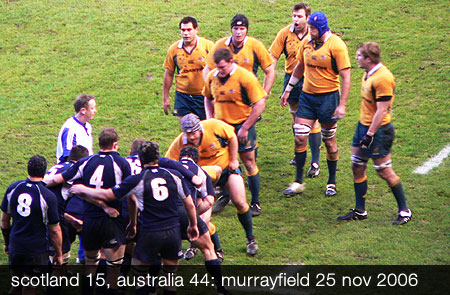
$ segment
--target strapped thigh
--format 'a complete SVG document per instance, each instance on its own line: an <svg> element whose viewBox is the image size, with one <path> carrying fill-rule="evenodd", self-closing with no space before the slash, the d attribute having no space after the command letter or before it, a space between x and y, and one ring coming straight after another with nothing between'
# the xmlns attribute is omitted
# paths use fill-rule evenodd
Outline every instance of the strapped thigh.
<svg viewBox="0 0 450 295"><path fill-rule="evenodd" d="M311 126L311 125L304 123L295 123L293 126L294 135L297 136L309 136L312 127Z"/></svg>
<svg viewBox="0 0 450 295"><path fill-rule="evenodd" d="M374 163L373 167L376 169L374 170L380 171L386 168L391 167L392 167L392 159L391 159L386 162L379 165L375 165Z"/></svg>

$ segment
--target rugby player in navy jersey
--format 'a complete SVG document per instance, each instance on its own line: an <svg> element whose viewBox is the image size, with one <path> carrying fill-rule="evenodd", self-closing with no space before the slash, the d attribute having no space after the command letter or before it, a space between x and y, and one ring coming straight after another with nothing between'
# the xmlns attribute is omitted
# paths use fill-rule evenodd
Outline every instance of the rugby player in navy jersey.
<svg viewBox="0 0 450 295"><path fill-rule="evenodd" d="M139 156L143 169L140 174L130 176L121 183L110 189L95 189L82 185L74 185L71 189L72 193L81 194L88 198L94 198L107 201L120 199L125 196L137 199L141 216L140 233L138 237L133 259L133 267L136 276L145 276L151 265L150 275L157 276L162 261L165 273L173 273L177 270L178 260L182 256L180 224L178 213L178 199L180 198L185 208L189 221L187 236L192 240L196 240L199 236L199 231L197 227L197 218L195 206L186 183L178 171L170 171L159 166L159 146L153 142L146 142L140 145ZM155 289L153 285L136 289L136 294L147 294ZM130 228L132 233L136 228L136 215L130 213ZM168 292L174 292L173 286L169 286Z"/></svg>
<svg viewBox="0 0 450 295"><path fill-rule="evenodd" d="M223 262L224 253L221 247L219 237L216 231L216 226L210 222L212 211L212 206L214 203L214 198L215 192L212 180L208 173L198 165L199 155L197 148L190 146L186 146L181 149L180 154L180 162L187 169L198 175L202 180L203 182L201 187L197 189L192 185L190 187L193 197L198 213L202 219L208 226L212 242L213 242L215 251L218 258L221 263ZM188 260L192 259L198 252L196 247L191 244L191 245L184 254L184 258Z"/></svg>
<svg viewBox="0 0 450 295"><path fill-rule="evenodd" d="M29 177L25 180L19 181L12 184L7 189L1 204L2 215L1 218L1 225L3 236L5 243L5 251L9 256L9 264L14 276L36 276L47 267L49 261L48 252L48 232L52 244L55 250L53 264L58 265L62 265L62 253L61 249L62 237L59 221L57 200L55 195L45 187L42 181L47 169L47 163L45 157L38 155L34 155L28 162L28 173ZM35 294L35 288L23 286L22 294ZM20 293L20 290L13 287L10 291L10 295ZM11 226L11 217L13 221Z"/></svg>
<svg viewBox="0 0 450 295"><path fill-rule="evenodd" d="M88 283L89 279L88 275L94 275L100 260L100 249L103 249L107 262L106 283L108 283L111 289L112 294L117 287L117 279L124 254L125 244L125 226L121 214L115 218L111 218L103 209L87 201L84 201L84 208L82 238L86 261L86 265L84 275L83 294L92 294L95 288ZM106 127L100 132L99 139L100 152L92 156L82 159L72 166L62 174L58 174L49 180L48 185L65 181L72 181L81 180L81 183L87 186L97 188L111 188L118 184L125 178L131 174L130 166L127 161L118 154L118 142L119 138L114 128ZM107 202L107 205L121 212L121 202L118 200Z"/></svg>

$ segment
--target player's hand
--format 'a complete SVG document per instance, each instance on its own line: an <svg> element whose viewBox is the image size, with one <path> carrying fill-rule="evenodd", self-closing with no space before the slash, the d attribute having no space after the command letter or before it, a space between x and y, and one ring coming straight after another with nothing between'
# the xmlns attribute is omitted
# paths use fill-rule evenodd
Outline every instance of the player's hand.
<svg viewBox="0 0 450 295"><path fill-rule="evenodd" d="M70 193L79 195L83 194L84 190L84 185L80 184L76 184L72 185L70 189L69 188Z"/></svg>
<svg viewBox="0 0 450 295"><path fill-rule="evenodd" d="M248 139L248 129L247 129L242 125L237 134L239 143L243 145L247 143Z"/></svg>
<svg viewBox="0 0 450 295"><path fill-rule="evenodd" d="M195 175L194 175L191 180L191 181L197 188L201 187L201 186L203 183L202 179L199 176Z"/></svg>
<svg viewBox="0 0 450 295"><path fill-rule="evenodd" d="M360 141L360 144L361 148L365 149L369 149L373 141L373 136L372 136L365 134Z"/></svg>
<svg viewBox="0 0 450 295"><path fill-rule="evenodd" d="M55 255L53 259L53 265L60 266L61 266L63 261L62 254L55 254Z"/></svg>
<svg viewBox="0 0 450 295"><path fill-rule="evenodd" d="M132 224L130 222L127 226L126 231L126 239L129 240L133 239L136 235L137 231L137 227L136 224Z"/></svg>
<svg viewBox="0 0 450 295"><path fill-rule="evenodd" d="M290 95L290 91L284 91L280 98L280 105L283 106L283 107L288 105L288 99Z"/></svg>
<svg viewBox="0 0 450 295"><path fill-rule="evenodd" d="M83 227L83 221L78 219L74 218L75 219L70 222L72 226L76 229L77 232L81 232L81 231Z"/></svg>
<svg viewBox="0 0 450 295"><path fill-rule="evenodd" d="M105 210L103 211L109 215L109 217L113 218L117 218L120 214L120 213L117 209L110 207L106 207L102 210Z"/></svg>
<svg viewBox="0 0 450 295"><path fill-rule="evenodd" d="M171 106L170 101L167 97L167 99L163 99L163 107L165 115L168 115L169 113L170 110L171 112Z"/></svg>
<svg viewBox="0 0 450 295"><path fill-rule="evenodd" d="M230 172L235 170L239 168L240 165L238 160L237 159L235 160L231 160L228 167L230 171Z"/></svg>
<svg viewBox="0 0 450 295"><path fill-rule="evenodd" d="M333 115L333 119L339 120L344 118L345 116L346 111L346 107L341 105L338 105L338 106L335 111Z"/></svg>
<svg viewBox="0 0 450 295"><path fill-rule="evenodd" d="M189 225L187 230L187 234L189 238L190 241L194 241L198 239L199 235L198 227L197 226L193 226Z"/></svg>

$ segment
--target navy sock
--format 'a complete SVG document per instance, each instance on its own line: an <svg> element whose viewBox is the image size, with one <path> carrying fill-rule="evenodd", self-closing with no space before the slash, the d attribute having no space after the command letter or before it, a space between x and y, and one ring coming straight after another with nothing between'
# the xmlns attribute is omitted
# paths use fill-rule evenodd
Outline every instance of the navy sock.
<svg viewBox="0 0 450 295"><path fill-rule="evenodd" d="M355 181L354 185L356 204L355 209L357 209L361 211L365 211L365 203L367 190L368 186L367 179L362 182L356 183Z"/></svg>
<svg viewBox="0 0 450 295"><path fill-rule="evenodd" d="M211 234L211 239L214 245L215 250L219 250L222 249L221 246L218 234L216 231L212 236Z"/></svg>
<svg viewBox="0 0 450 295"><path fill-rule="evenodd" d="M392 191L396 199L398 205L399 211L405 211L409 210L406 204L406 197L405 197L402 185L402 183L400 182L395 185L396 186L391 187L391 191Z"/></svg>
<svg viewBox="0 0 450 295"><path fill-rule="evenodd" d="M206 269L214 278L215 283L217 287L217 291L220 292L224 290L224 288L222 284L222 271L221 267L220 262L217 258L213 260L205 261L205 265Z"/></svg>
<svg viewBox="0 0 450 295"><path fill-rule="evenodd" d="M335 161L331 161L327 159L327 163L329 174L329 178L327 184L336 184L336 178L337 164L337 160Z"/></svg>
<svg viewBox="0 0 450 295"><path fill-rule="evenodd" d="M309 136L308 141L309 139L309 144L311 152L311 164L315 162L315 163L319 164L320 152L321 140L322 140L320 131L319 133L310 133Z"/></svg>
<svg viewBox="0 0 450 295"><path fill-rule="evenodd" d="M260 176L259 171L256 175L252 176L247 176L248 182L248 186L251 193L251 204L257 203L261 202L259 201L260 189Z"/></svg>
<svg viewBox="0 0 450 295"><path fill-rule="evenodd" d="M247 212L242 214L240 213L236 214L238 215L238 218L246 233L246 236L247 238L255 236L253 235L252 216L250 210L247 210Z"/></svg>
<svg viewBox="0 0 450 295"><path fill-rule="evenodd" d="M303 183L303 171L306 159L306 156L307 152L305 151L303 152L297 153L297 152L295 153L296 167L296 179L295 181L299 183Z"/></svg>

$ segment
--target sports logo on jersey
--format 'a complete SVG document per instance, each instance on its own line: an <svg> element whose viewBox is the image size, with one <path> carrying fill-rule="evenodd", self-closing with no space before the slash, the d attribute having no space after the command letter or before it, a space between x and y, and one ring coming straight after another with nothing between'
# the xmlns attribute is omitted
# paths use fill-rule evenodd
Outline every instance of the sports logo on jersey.
<svg viewBox="0 0 450 295"><path fill-rule="evenodd" d="M323 55L319 58L322 60L326 60L327 56L325 55Z"/></svg>
<svg viewBox="0 0 450 295"><path fill-rule="evenodd" d="M230 89L230 93L233 94L236 92L234 89Z"/></svg>
<svg viewBox="0 0 450 295"><path fill-rule="evenodd" d="M189 60L188 63L190 64L194 64L195 63L194 60Z"/></svg>
<svg viewBox="0 0 450 295"><path fill-rule="evenodd" d="M220 95L225 95L225 92L224 91L220 91Z"/></svg>
<svg viewBox="0 0 450 295"><path fill-rule="evenodd" d="M311 58L313 59L311 60L317 60L317 58L314 54Z"/></svg>
<svg viewBox="0 0 450 295"><path fill-rule="evenodd" d="M245 63L249 63L250 62L249 58L246 58L242 61Z"/></svg>
<svg viewBox="0 0 450 295"><path fill-rule="evenodd" d="M199 59L198 60L202 62L203 61L206 59L203 57L199 57Z"/></svg>

